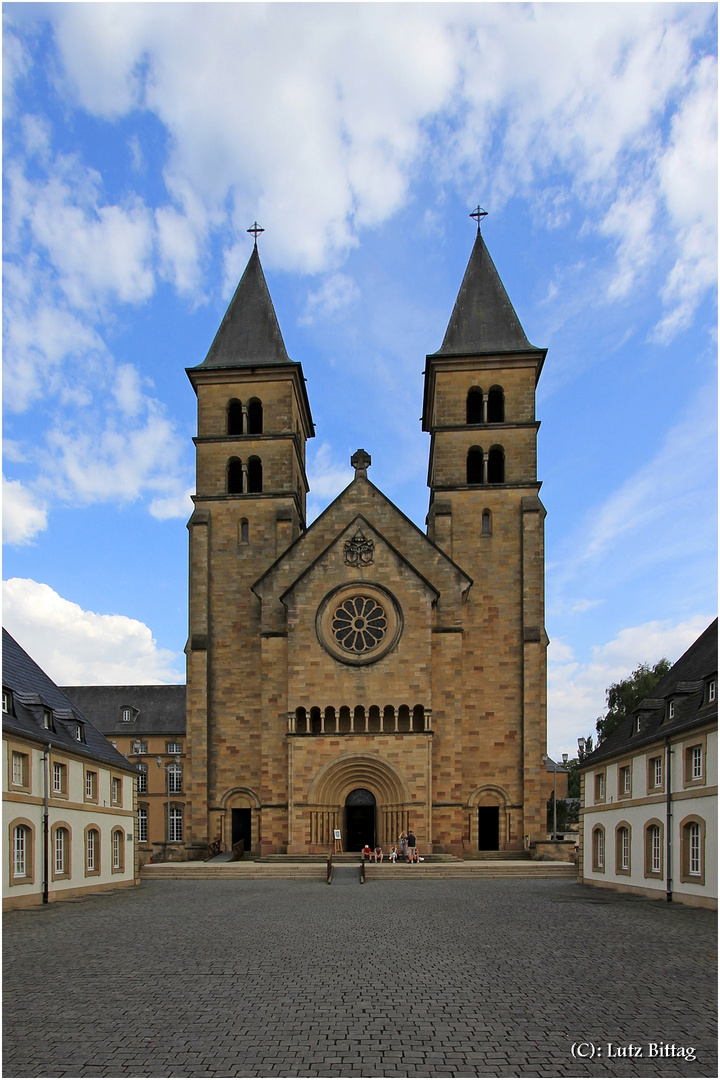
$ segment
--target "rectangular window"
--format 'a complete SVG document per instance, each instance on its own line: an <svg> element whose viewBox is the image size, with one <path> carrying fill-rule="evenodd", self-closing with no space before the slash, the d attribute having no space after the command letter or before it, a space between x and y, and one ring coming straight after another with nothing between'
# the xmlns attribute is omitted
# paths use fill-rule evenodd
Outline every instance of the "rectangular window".
<svg viewBox="0 0 720 1080"><path fill-rule="evenodd" d="M26 786L26 766L27 756L21 753L13 751L12 756L12 784L18 786Z"/></svg>
<svg viewBox="0 0 720 1080"><path fill-rule="evenodd" d="M66 767L63 763L53 762L53 793L61 795L66 793L66 776L67 774Z"/></svg>
<svg viewBox="0 0 720 1080"><path fill-rule="evenodd" d="M622 766L619 771L619 791L622 796L629 796L631 793L631 768L628 764L627 766Z"/></svg>
<svg viewBox="0 0 720 1080"><path fill-rule="evenodd" d="M113 776L111 784L111 799L114 804L121 804L121 779Z"/></svg>
<svg viewBox="0 0 720 1080"><path fill-rule="evenodd" d="M168 766L168 789L170 793L178 794L182 792L182 768L178 765Z"/></svg>
<svg viewBox="0 0 720 1080"><path fill-rule="evenodd" d="M122 722L131 722L133 718L132 709L128 708L122 708Z"/></svg>
<svg viewBox="0 0 720 1080"><path fill-rule="evenodd" d="M143 794L147 793L147 770L146 766L142 766L142 770L137 778L137 790L139 794Z"/></svg>
<svg viewBox="0 0 720 1080"><path fill-rule="evenodd" d="M133 743L133 753L139 755L143 755L147 754L147 743L138 740Z"/></svg>
<svg viewBox="0 0 720 1080"><path fill-rule="evenodd" d="M52 715L51 710L47 709L43 709L43 724L45 729L49 730L53 730Z"/></svg>
<svg viewBox="0 0 720 1080"><path fill-rule="evenodd" d="M700 746L692 747L692 765L691 778L694 780L698 780L702 779L703 774L702 747Z"/></svg>
<svg viewBox="0 0 720 1080"><path fill-rule="evenodd" d="M604 801L605 797L605 772L596 774L595 779L595 801Z"/></svg>
<svg viewBox="0 0 720 1080"><path fill-rule="evenodd" d="M708 685L708 703L714 703L717 695L716 682L715 680L711 680Z"/></svg>
<svg viewBox="0 0 720 1080"><path fill-rule="evenodd" d="M139 843L147 843L148 839L148 811L144 808L139 808L137 812L137 838Z"/></svg>
<svg viewBox="0 0 720 1080"><path fill-rule="evenodd" d="M177 755L182 754L182 744L177 742L171 742L167 744L167 753Z"/></svg>
<svg viewBox="0 0 720 1080"><path fill-rule="evenodd" d="M3 713L11 713L12 709L12 699L10 691L2 690L2 709Z"/></svg>
<svg viewBox="0 0 720 1080"><path fill-rule="evenodd" d="M27 846L27 829L23 826L16 826L13 832L13 876L16 878L23 878L27 876L27 864L26 860Z"/></svg>
<svg viewBox="0 0 720 1080"><path fill-rule="evenodd" d="M689 874L695 876L701 876L700 838L700 825L696 823L691 823L689 827Z"/></svg>
<svg viewBox="0 0 720 1080"><path fill-rule="evenodd" d="M662 787L662 757L657 757L653 759L653 783L655 787Z"/></svg>
<svg viewBox="0 0 720 1080"><path fill-rule="evenodd" d="M170 830L170 834L169 838L170 842L181 842L183 838L183 814L181 809L171 809L169 822Z"/></svg>
<svg viewBox="0 0 720 1080"><path fill-rule="evenodd" d="M85 796L87 800L97 800L97 774L91 771L86 771L85 792Z"/></svg>

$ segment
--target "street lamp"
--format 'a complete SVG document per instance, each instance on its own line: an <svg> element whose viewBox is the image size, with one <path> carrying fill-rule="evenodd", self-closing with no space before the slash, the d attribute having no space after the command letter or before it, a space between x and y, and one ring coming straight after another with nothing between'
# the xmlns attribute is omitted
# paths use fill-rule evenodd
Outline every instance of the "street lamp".
<svg viewBox="0 0 720 1080"><path fill-rule="evenodd" d="M180 765L180 755L175 755L173 759L163 766L162 758L159 754L156 758L156 764L158 768L164 768L166 773L167 805L167 831L166 852L171 838L171 831L170 816L171 812L170 797L170 768L174 765Z"/></svg>
<svg viewBox="0 0 720 1080"><path fill-rule="evenodd" d="M557 762L550 758L549 755L543 755L544 764L547 766L552 763L553 767L554 775L553 802L553 839L557 840L557 797L556 793L557 775ZM563 765L566 765L568 760L568 753L562 753Z"/></svg>

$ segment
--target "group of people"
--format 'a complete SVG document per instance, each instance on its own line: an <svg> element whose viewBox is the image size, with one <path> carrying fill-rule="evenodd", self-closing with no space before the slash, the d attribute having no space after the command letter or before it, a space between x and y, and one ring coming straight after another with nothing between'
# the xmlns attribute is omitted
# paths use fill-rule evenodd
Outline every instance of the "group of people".
<svg viewBox="0 0 720 1080"><path fill-rule="evenodd" d="M416 837L410 829L407 833L403 831L400 835L397 845L392 846L388 855L389 861L396 863L398 859L411 863L417 863L425 860L420 857ZM379 845L372 849L367 843L363 848L362 854L364 859L372 860L376 862L383 863L384 856L383 848Z"/></svg>

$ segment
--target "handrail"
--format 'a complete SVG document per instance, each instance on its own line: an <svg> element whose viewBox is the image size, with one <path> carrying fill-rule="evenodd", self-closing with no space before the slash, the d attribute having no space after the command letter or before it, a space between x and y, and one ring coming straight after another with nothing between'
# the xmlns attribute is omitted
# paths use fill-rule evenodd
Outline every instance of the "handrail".
<svg viewBox="0 0 720 1080"><path fill-rule="evenodd" d="M365 884L365 859L363 854L360 866L360 884Z"/></svg>
<svg viewBox="0 0 720 1080"><path fill-rule="evenodd" d="M332 854L329 854L327 860L327 883L329 886L332 882L333 876L333 865Z"/></svg>

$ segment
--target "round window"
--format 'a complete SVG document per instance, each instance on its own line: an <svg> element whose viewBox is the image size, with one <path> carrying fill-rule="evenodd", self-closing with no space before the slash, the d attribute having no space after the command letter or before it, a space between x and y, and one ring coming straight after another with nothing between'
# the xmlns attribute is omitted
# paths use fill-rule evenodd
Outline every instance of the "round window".
<svg viewBox="0 0 720 1080"><path fill-rule="evenodd" d="M368 664L380 659L396 644L402 629L402 620L399 605L388 591L379 586L366 583L357 583L340 587L326 596L319 608L316 619L316 628L319 641L334 658L342 662L355 665Z"/></svg>

